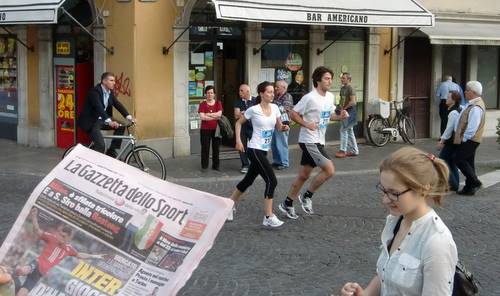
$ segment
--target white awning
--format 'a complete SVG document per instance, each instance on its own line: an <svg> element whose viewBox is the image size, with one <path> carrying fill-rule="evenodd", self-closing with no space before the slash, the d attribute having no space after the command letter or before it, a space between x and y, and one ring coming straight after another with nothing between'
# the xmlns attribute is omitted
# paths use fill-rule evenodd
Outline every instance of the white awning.
<svg viewBox="0 0 500 296"><path fill-rule="evenodd" d="M211 0L215 5L217 18L242 21L318 25L330 25L372 27L415 27L434 26L434 16L415 0L317 0L313 1L295 0L256 0L252 1L242 0Z"/></svg>
<svg viewBox="0 0 500 296"><path fill-rule="evenodd" d="M0 0L0 25L11 24L49 24L57 22L58 9L66 0Z"/></svg>
<svg viewBox="0 0 500 296"><path fill-rule="evenodd" d="M431 44L469 45L500 45L500 23L486 23L450 21L437 21L434 28L421 28L421 31L429 36Z"/></svg>

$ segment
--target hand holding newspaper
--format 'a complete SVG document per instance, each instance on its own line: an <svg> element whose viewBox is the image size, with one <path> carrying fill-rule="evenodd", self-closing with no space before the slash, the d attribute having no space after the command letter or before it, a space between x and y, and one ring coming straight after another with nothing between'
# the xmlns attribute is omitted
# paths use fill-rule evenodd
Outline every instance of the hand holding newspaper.
<svg viewBox="0 0 500 296"><path fill-rule="evenodd" d="M184 285L212 245L233 205L231 200L157 179L123 163L79 145L50 172L34 190L0 249L0 292L2 296L45 295L92 296L117 295L131 296L142 295L175 295Z"/></svg>

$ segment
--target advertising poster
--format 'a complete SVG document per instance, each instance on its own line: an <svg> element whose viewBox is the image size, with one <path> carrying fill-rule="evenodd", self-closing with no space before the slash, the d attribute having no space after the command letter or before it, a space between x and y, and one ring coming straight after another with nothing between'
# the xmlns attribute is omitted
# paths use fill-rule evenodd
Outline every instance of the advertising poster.
<svg viewBox="0 0 500 296"><path fill-rule="evenodd" d="M68 147L74 143L75 129L75 70L73 65L55 65L56 93L56 124L57 146L63 148Z"/></svg>

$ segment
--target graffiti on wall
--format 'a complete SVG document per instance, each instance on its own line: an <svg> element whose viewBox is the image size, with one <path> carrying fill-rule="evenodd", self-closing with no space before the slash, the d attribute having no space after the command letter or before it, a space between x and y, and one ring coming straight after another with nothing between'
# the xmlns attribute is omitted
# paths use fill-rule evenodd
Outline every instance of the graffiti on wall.
<svg viewBox="0 0 500 296"><path fill-rule="evenodd" d="M122 73L116 76L116 81L114 91L115 96L117 96L117 97L121 94L128 96L132 95L131 94L131 80L127 75L122 72Z"/></svg>

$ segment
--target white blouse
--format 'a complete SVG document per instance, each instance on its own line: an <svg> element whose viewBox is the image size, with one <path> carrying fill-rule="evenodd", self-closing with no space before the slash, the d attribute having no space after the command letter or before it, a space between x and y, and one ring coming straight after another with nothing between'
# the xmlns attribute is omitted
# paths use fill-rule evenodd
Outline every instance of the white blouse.
<svg viewBox="0 0 500 296"><path fill-rule="evenodd" d="M447 296L452 295L454 274L458 259L456 245L449 230L439 217L434 210L430 210L426 215L414 221L398 249L390 256L386 246L394 237L393 231L400 216L387 215L386 224L381 236L382 241L381 252L377 264L377 273L381 283L381 296L405 296L420 295Z"/></svg>

